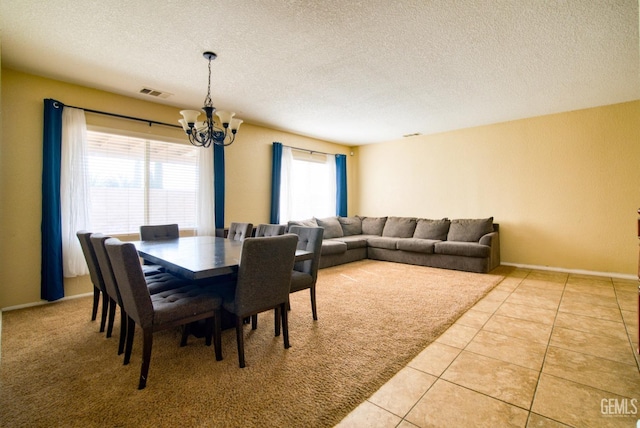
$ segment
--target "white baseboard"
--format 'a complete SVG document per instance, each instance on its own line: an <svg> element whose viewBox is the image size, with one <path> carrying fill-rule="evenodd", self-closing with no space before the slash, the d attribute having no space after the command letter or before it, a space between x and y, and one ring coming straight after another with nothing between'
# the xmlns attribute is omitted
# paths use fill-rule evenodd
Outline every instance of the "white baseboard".
<svg viewBox="0 0 640 428"><path fill-rule="evenodd" d="M518 268L536 270L550 271L566 273L573 274L588 275L623 279L638 280L638 276L620 273L604 272L593 271L578 269L569 269L556 267L542 266L522 264L512 263L501 263L501 265L517 267Z"/></svg>

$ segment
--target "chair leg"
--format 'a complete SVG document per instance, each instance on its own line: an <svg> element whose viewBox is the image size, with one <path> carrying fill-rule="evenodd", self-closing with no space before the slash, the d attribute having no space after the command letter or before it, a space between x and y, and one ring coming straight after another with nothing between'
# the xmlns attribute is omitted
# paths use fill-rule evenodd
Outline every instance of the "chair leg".
<svg viewBox="0 0 640 428"><path fill-rule="evenodd" d="M188 323L183 326L183 331L181 340L180 345L180 347L182 347L186 346L190 328L190 324Z"/></svg>
<svg viewBox="0 0 640 428"><path fill-rule="evenodd" d="M129 364L131 355L134 336L135 330L135 322L129 317L127 317L127 332L124 361L124 365Z"/></svg>
<svg viewBox="0 0 640 428"><path fill-rule="evenodd" d="M103 291L102 296L103 302L102 307L101 322L99 331L102 333L105 332L106 321L109 308L109 300L110 300L107 295Z"/></svg>
<svg viewBox="0 0 640 428"><path fill-rule="evenodd" d="M280 336L281 328L280 330L281 322L281 316L280 312L281 312L279 305L274 308L274 325L275 337L276 337Z"/></svg>
<svg viewBox="0 0 640 428"><path fill-rule="evenodd" d="M99 301L101 292L100 289L94 286L92 313L91 320L94 321L96 320L98 307L99 305Z"/></svg>
<svg viewBox="0 0 640 428"><path fill-rule="evenodd" d="M212 342L213 328L214 320L215 316L213 317L207 318L205 321L205 345L207 346L211 346Z"/></svg>
<svg viewBox="0 0 640 428"><path fill-rule="evenodd" d="M120 329L120 333L118 349L118 355L120 355L124 353L125 340L127 336L127 316L123 309L124 308L120 308L120 322L121 324Z"/></svg>
<svg viewBox="0 0 640 428"><path fill-rule="evenodd" d="M289 339L288 324L288 312L286 309L286 303L285 303L281 305L282 323L282 327L284 342L284 348L287 349L290 347Z"/></svg>
<svg viewBox="0 0 640 428"><path fill-rule="evenodd" d="M258 317L257 314L255 314L251 316L252 331L257 329L257 321Z"/></svg>
<svg viewBox="0 0 640 428"><path fill-rule="evenodd" d="M151 355L153 342L153 331L149 329L145 329L143 332L144 337L143 346L143 357L141 369L138 389L140 390L146 387L147 378L149 369Z"/></svg>
<svg viewBox="0 0 640 428"><path fill-rule="evenodd" d="M217 361L221 361L223 358L222 354L221 335L221 311L216 309L213 321L213 328L214 344L216 359Z"/></svg>
<svg viewBox="0 0 640 428"><path fill-rule="evenodd" d="M113 299L109 298L109 311L107 323L106 336L109 339L112 335L114 321L116 309L116 303Z"/></svg>
<svg viewBox="0 0 640 428"><path fill-rule="evenodd" d="M311 299L311 303L313 318L313 320L317 321L318 319L317 315L316 300L316 290L315 285L310 288Z"/></svg>
<svg viewBox="0 0 640 428"><path fill-rule="evenodd" d="M245 365L244 351L243 332L243 322L241 317L236 317L236 326L237 346L239 362L239 367L244 369Z"/></svg>

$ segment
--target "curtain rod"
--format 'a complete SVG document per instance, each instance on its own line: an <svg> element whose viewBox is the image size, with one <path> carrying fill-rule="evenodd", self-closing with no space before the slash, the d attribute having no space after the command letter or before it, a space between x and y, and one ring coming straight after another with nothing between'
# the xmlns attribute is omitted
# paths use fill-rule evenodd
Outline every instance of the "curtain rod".
<svg viewBox="0 0 640 428"><path fill-rule="evenodd" d="M341 154L339 153L328 153L315 150L306 149L302 148L285 145L283 143L283 147L287 147L292 149L300 151L308 152L311 154L315 154L313 153L328 155L333 156Z"/></svg>
<svg viewBox="0 0 640 428"><path fill-rule="evenodd" d="M115 117L147 123L151 126L154 124L159 125L178 128L182 129L182 126L151 120L145 119L129 116L113 113L96 110L73 106L64 104L65 103L59 103L65 106L71 108L75 108L84 110L86 112L103 115Z"/></svg>

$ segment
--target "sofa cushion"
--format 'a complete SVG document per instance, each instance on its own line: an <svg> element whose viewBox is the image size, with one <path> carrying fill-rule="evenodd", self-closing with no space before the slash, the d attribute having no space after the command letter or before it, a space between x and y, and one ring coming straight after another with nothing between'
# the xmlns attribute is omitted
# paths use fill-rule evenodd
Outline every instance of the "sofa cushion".
<svg viewBox="0 0 640 428"><path fill-rule="evenodd" d="M292 226L315 227L319 227L315 218L311 218L311 219L291 221L288 221L287 225L287 229Z"/></svg>
<svg viewBox="0 0 640 428"><path fill-rule="evenodd" d="M407 217L388 217L383 229L382 236L387 237L412 238L416 227L416 219Z"/></svg>
<svg viewBox="0 0 640 428"><path fill-rule="evenodd" d="M353 217L338 217L338 220L342 228L344 237L345 236L358 235L362 234L362 221L360 217L355 216Z"/></svg>
<svg viewBox="0 0 640 428"><path fill-rule="evenodd" d="M413 235L414 238L438 240L446 240L451 223L449 219L445 218L439 220L425 219L419 218L417 222L415 231Z"/></svg>
<svg viewBox="0 0 640 428"><path fill-rule="evenodd" d="M434 244L434 253L439 254L458 256L476 257L483 258L490 257L491 251L491 247L474 242L448 241L441 241Z"/></svg>
<svg viewBox="0 0 640 428"><path fill-rule="evenodd" d="M434 244L441 241L438 240L426 239L408 238L406 239L402 239L397 242L397 249L400 250L414 252L429 254L434 254Z"/></svg>
<svg viewBox="0 0 640 428"><path fill-rule="evenodd" d="M323 239L321 253L321 255L338 254L345 253L347 250L347 243L336 240L327 239Z"/></svg>
<svg viewBox="0 0 640 428"><path fill-rule="evenodd" d="M493 217L482 219L456 219L452 220L447 237L448 242L449 241L478 242L482 236L493 231Z"/></svg>
<svg viewBox="0 0 640 428"><path fill-rule="evenodd" d="M381 236L387 219L387 217L361 217L362 221L362 234L369 235L374 235Z"/></svg>
<svg viewBox="0 0 640 428"><path fill-rule="evenodd" d="M387 249L396 250L398 241L403 238L389 237L371 236L367 241L369 247L380 248Z"/></svg>
<svg viewBox="0 0 640 428"><path fill-rule="evenodd" d="M334 239L343 242L347 243L347 251L356 248L363 248L367 246L367 235L353 235L349 236L345 236Z"/></svg>
<svg viewBox="0 0 640 428"><path fill-rule="evenodd" d="M324 233L323 238L328 239L340 237L344 236L343 232L342 227L336 216L331 217L319 219L315 219L318 225L319 226L324 228Z"/></svg>

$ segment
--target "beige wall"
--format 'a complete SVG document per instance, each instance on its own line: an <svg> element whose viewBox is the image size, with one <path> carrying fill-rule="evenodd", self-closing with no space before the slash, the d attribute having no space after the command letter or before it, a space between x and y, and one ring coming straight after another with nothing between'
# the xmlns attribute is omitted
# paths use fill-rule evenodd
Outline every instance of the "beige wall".
<svg viewBox="0 0 640 428"><path fill-rule="evenodd" d="M271 142L329 152L348 154L349 188L349 214L414 216L431 218L494 217L501 225L502 259L508 263L630 275L637 273L636 211L640 206L640 101L546 116L379 144L350 148L244 123L235 144L226 149L226 177L227 185L226 222L247 220L256 223L269 221ZM0 308L38 302L40 294L40 236L43 98L55 98L67 104L172 123L179 117L179 109L17 72L9 69L1 69L2 130L0 152ZM132 131L184 138L180 130L87 114L88 124L128 129ZM65 281L65 293L71 295L88 292L92 289L87 277Z"/></svg>
<svg viewBox="0 0 640 428"><path fill-rule="evenodd" d="M0 159L0 308L40 302L40 247L43 98L53 98L69 105L110 112L174 124L180 116L179 109L22 73L9 69L1 69L1 99L3 123ZM287 145L334 153L350 153L348 147L244 123L241 128L235 143L225 149L226 165L226 222L247 220L256 223L269 221L271 176L271 142L278 141ZM179 129L169 128L91 114L86 114L88 125L125 129L133 132L177 138L186 142L183 132ZM65 294L69 296L93 290L88 277L65 280ZM353 206L355 198L355 174L349 172L349 203ZM355 157L348 156L348 171L357 171L353 164Z"/></svg>
<svg viewBox="0 0 640 428"><path fill-rule="evenodd" d="M636 235L637 210L640 206L640 101L527 119L428 136L420 136L382 144L361 146L359 152L359 212L366 215L395 215L434 218L468 218L493 216L501 226L501 258L506 263L632 275L637 272L638 242Z"/></svg>

